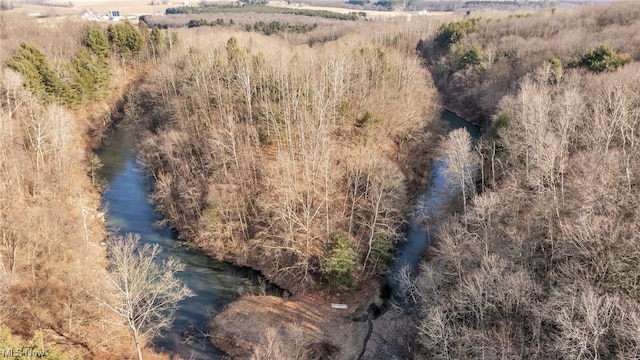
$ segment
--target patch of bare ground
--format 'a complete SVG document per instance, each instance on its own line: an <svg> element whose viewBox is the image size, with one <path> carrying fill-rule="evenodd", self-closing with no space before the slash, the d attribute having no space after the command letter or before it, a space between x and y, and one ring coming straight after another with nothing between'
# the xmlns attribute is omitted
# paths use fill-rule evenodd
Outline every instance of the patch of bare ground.
<svg viewBox="0 0 640 360"><path fill-rule="evenodd" d="M333 295L323 292L317 292L293 296L289 300L273 296L247 296L233 303L210 322L209 330L213 344L234 359L276 359L280 358L295 359L356 359L361 352L368 330L368 322L354 322L353 318L365 312L369 304L377 299L376 284L371 282L357 291L342 295ZM332 303L348 304L348 309L344 310L331 308Z"/></svg>

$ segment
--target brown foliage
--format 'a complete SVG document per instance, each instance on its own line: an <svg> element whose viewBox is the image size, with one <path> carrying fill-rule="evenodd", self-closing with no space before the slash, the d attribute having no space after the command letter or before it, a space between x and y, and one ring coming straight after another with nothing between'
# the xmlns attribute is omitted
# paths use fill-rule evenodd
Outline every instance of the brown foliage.
<svg viewBox="0 0 640 360"><path fill-rule="evenodd" d="M101 286L94 276L103 271L103 252L98 243L104 236L103 214L98 211L99 197L86 175L84 141L85 125L58 105L45 105L23 89L18 75L6 69L0 75L0 203L0 278L5 286L5 293L0 300L0 320L22 335L29 336L36 329L46 330L47 337L55 333L57 343L86 352L91 351L95 357L113 340L106 326L107 336L95 336L91 332L100 327L103 317L95 302L85 290Z"/></svg>
<svg viewBox="0 0 640 360"><path fill-rule="evenodd" d="M196 237L202 245L222 254L233 254L233 261L259 267L273 280L296 292L318 285L320 264L324 261L334 233L341 231L353 238L363 278L370 275L374 237L381 235L390 243L398 236L408 194L401 169L411 169L404 150L415 146L431 114L433 99L417 59L389 48L366 43L353 46L333 44L320 48L291 48L283 42L262 37L259 44L239 33L223 42L195 36L152 74L136 96L143 111L139 115L149 132L142 136L141 148L144 161L157 180L155 198L159 208L183 236Z"/></svg>
<svg viewBox="0 0 640 360"><path fill-rule="evenodd" d="M90 130L96 138L106 125L95 120L104 115L106 104L96 103L72 112L55 103L46 104L24 88L20 75L4 67L0 71L0 281L4 290L0 298L0 321L18 335L29 339L36 330L43 331L46 343L53 342L66 354L86 358L103 358L128 356L129 348L120 346L122 332L113 326L114 319L104 311L90 294L105 286L100 277L105 274L104 252L99 243L105 237L104 220L98 190L87 174L99 166L99 161L89 152ZM82 22L61 19L41 21L9 14L2 17L0 33L1 40L0 59L3 64L13 53L21 41L28 41L43 51L58 74L64 73L63 68L80 48L84 31Z"/></svg>
<svg viewBox="0 0 640 360"><path fill-rule="evenodd" d="M423 285L420 298L424 310L420 326L421 342L428 354L436 358L474 358L482 356L492 358L631 358L637 356L638 340L631 329L637 329L638 309L637 263L639 226L638 222L640 193L638 183L640 169L637 154L640 106L638 91L637 65L631 65L614 73L592 74L571 72L556 84L549 83L545 66L521 80L517 91L506 96L499 104L492 137L484 140L496 146L496 184L474 198L466 215L442 223L430 257L431 265L415 283ZM484 146L484 159L490 159L493 146Z"/></svg>
<svg viewBox="0 0 640 360"><path fill-rule="evenodd" d="M455 107L470 101L487 116L493 114L493 123L480 151L493 187L476 196L467 215L442 224L434 247L431 251L431 266L415 282L423 287L419 293L424 312L419 326L421 343L428 354L435 358L487 357L492 358L632 358L638 355L638 338L633 334L638 325L637 279L638 199L638 157L632 154L637 146L639 100L637 66L631 65L617 71L596 75L576 71L558 72L546 60L553 55L565 62L599 43L606 43L633 53L637 48L632 39L638 25L633 15L639 10L636 5L626 4L603 8L587 8L559 13L481 22L479 30L465 38L461 47L480 43L486 55L487 69L451 73L449 56L435 65L435 75L451 104L454 98L462 99Z"/></svg>
<svg viewBox="0 0 640 360"><path fill-rule="evenodd" d="M634 16L640 9L637 3L624 2L609 6L595 5L563 9L553 12L548 9L540 9L525 17L492 18L482 19L477 23L477 29L470 33L448 51L438 51L423 41L421 51L432 67L435 83L444 94L445 105L470 120L479 123L488 124L490 118L496 111L501 98L514 90L515 84L554 57L565 65L583 55L590 50L604 44L609 45L619 52L628 53L635 59L640 57L638 40L635 35L640 27L640 21ZM483 57L483 67L460 69L458 65L460 50L468 50L474 46L480 46Z"/></svg>

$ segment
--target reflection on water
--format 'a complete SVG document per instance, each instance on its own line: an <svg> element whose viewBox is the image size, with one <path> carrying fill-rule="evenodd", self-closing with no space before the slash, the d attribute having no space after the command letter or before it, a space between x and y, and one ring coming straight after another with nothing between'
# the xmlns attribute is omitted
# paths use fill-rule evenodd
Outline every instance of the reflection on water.
<svg viewBox="0 0 640 360"><path fill-rule="evenodd" d="M225 263L215 261L208 257L200 250L187 245L182 241L178 240L176 234L166 226L155 226L159 219L148 200L150 185L131 150L132 146L130 132L125 129L118 129L109 137L108 142L97 152L103 164L101 175L109 185L103 196L103 204L107 209L107 217L109 228L114 234L139 233L142 243L159 244L163 250L158 258L159 262L171 257L185 264L185 271L178 273L178 277L196 294L180 302L173 327L164 333L155 343L157 348L177 353L184 359L221 359L223 354L213 346L205 334L208 321L218 310L238 297L239 293L256 292L258 287L254 285L256 275Z"/></svg>
<svg viewBox="0 0 640 360"><path fill-rule="evenodd" d="M391 289L394 300L401 300L399 285L397 278L403 268L407 267L411 273L415 273L423 253L431 240L428 230L421 219L432 218L437 215L442 206L450 197L449 185L447 180L446 171L447 163L437 158L433 164L430 174L431 183L428 191L418 201L412 218L406 232L406 241L399 247L397 258L386 278L387 283ZM470 134L475 145L480 136L480 128L468 122L448 110L444 110L441 114L441 118L447 126L447 132L460 128L465 128Z"/></svg>
<svg viewBox="0 0 640 360"><path fill-rule="evenodd" d="M477 126L456 115L456 114L448 110L443 110L441 114L441 118L446 125L448 131L454 130L460 128L465 128L469 133L475 144L480 137L480 128Z"/></svg>

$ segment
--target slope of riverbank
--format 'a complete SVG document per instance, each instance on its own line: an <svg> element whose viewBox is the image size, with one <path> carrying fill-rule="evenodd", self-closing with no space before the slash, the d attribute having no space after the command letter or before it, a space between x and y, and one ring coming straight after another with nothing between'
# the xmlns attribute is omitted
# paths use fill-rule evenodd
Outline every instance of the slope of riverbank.
<svg viewBox="0 0 640 360"><path fill-rule="evenodd" d="M167 226L158 226L159 217L148 200L151 189L149 179L144 173L133 152L133 130L124 123L120 123L110 134L97 153L103 165L99 174L106 182L106 190L103 194L103 206L106 210L106 218L110 235L115 236L133 233L141 235L141 244L159 245L162 251L157 261L161 262L171 258L185 265L185 269L175 275L190 288L194 295L181 301L172 326L161 333L163 335L152 344L156 350L194 360L217 359L222 358L222 352L214 347L205 336L210 317L243 294L270 292L269 286L259 287L258 283L263 280L259 274L224 263L213 260L197 247L186 244Z"/></svg>
<svg viewBox="0 0 640 360"><path fill-rule="evenodd" d="M96 294L109 287L104 241L107 236L104 213L100 201L101 182L97 175L100 164L93 152L111 121L110 113L131 81L125 76L119 59L112 68L107 32L96 26L73 21L65 22L41 21L3 12L0 23L0 64L0 240L0 283L3 289L0 299L0 349L24 349L32 345L42 350L49 359L128 357L130 348L126 333L104 309Z"/></svg>
<svg viewBox="0 0 640 360"><path fill-rule="evenodd" d="M475 182L482 192L470 197L460 213L444 220L428 253L428 262L416 281L419 315L414 330L424 358L638 358L640 343L637 333L640 310L638 299L638 252L640 181L639 146L640 82L637 61L640 57L637 34L640 24L640 5L625 1L618 4L542 10L531 14L518 14L506 19L468 19L442 27L439 36L421 41L421 50L435 71L434 78L450 100L468 103L493 121L477 153L483 162ZM439 53L425 51L439 49Z"/></svg>
<svg viewBox="0 0 640 360"><path fill-rule="evenodd" d="M359 306L366 305L365 301L359 304L349 303L353 308L345 310L331 308L332 297L324 293L310 293L303 295L298 295L288 299L267 296L245 297L235 302L212 320L209 327L213 343L235 359L246 359L253 355L259 358L260 354L277 354L276 358L299 359L356 359L360 351L368 328L366 323L352 321L351 316Z"/></svg>
<svg viewBox="0 0 640 360"><path fill-rule="evenodd" d="M253 352L280 351L284 354L300 354L300 359L313 358L354 359L360 356L364 359L377 359L381 356L402 358L412 351L413 343L409 334L412 329L411 321L407 321L407 316L415 315L414 310L392 302L397 301L404 302L404 290L406 285L399 280L403 275L417 272L422 253L431 241L423 216L443 215L443 208L455 193L448 192L449 182L441 161L437 161L430 171L431 183L427 192L419 198L410 223L406 231L406 243L401 244L396 258L386 279L388 293L381 299L378 282L372 281L364 286L341 297L327 293L313 293L284 300L271 297L253 297L242 299L234 303L213 319L210 324L210 332L216 335L211 339L216 345L235 358L249 358ZM445 109L441 114L442 128L448 131L465 128L476 142L479 137L479 129ZM331 353L308 355L320 345L325 349L331 349ZM346 310L331 309L331 303L340 303L349 306ZM271 332L278 334L277 339L266 336ZM371 331L367 324L369 320L371 324Z"/></svg>

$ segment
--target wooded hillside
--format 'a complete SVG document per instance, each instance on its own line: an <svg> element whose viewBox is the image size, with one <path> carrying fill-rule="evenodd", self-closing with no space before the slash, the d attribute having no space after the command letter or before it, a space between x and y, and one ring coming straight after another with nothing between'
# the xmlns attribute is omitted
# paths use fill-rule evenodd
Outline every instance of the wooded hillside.
<svg viewBox="0 0 640 360"><path fill-rule="evenodd" d="M135 265L117 263L119 250L134 249L135 245L109 241L105 234L103 213L99 209L99 161L92 152L112 119L123 117L140 125L140 157L156 180L154 199L159 209L184 238L194 240L216 257L257 268L295 293L320 287L342 292L386 271L392 248L402 236L401 229L419 189L424 189L437 129L426 130L438 112L435 92L413 48L418 31L403 24L391 32L388 27L321 47L294 46L284 40L237 32L216 32L217 41L207 31L170 33L124 22L94 26L72 21L35 23L8 16L0 24L2 72L0 125L2 170L0 213L2 283L8 290L0 299L2 346L29 346L50 356L95 358L147 353L141 348L152 340L142 323L124 327L131 322L131 303L125 310L119 302L124 295L115 288ZM123 100L117 96L131 85Z"/></svg>
<svg viewBox="0 0 640 360"><path fill-rule="evenodd" d="M410 208L410 190L421 186L429 160L424 155L429 146L425 128L437 113L434 91L429 87L427 74L415 55L402 52L378 42L356 37L346 41L314 48L289 46L286 42L257 35L197 32L180 37L185 41L149 74L147 82L132 97L137 112L130 115L140 119L147 129L141 136L140 148L143 161L156 179L155 200L159 209L186 238L192 238L219 257L258 268L277 283L295 292L325 284L335 288L346 289L375 274L384 273L389 259L389 251L401 236L400 230Z"/></svg>
<svg viewBox="0 0 640 360"><path fill-rule="evenodd" d="M640 352L638 286L638 254L640 235L640 164L638 154L640 125L639 64L631 62L638 57L638 6L625 4L608 7L587 7L569 11L545 12L499 20L484 19L442 27L439 37L420 43L424 54L431 60L439 84L451 102L457 96L464 98L456 107L472 101L483 117L490 118L487 134L478 151L485 165L476 177L479 194L470 197L470 210L451 217L439 225L438 234L417 283L422 313L418 329L424 355L428 359L495 358L636 358ZM432 57L427 51L442 51L443 38L450 39L444 58ZM464 65L469 51L480 54L476 63Z"/></svg>
<svg viewBox="0 0 640 360"><path fill-rule="evenodd" d="M393 252L418 196L426 190L432 159L440 153L463 190L439 216L427 220L433 240L419 275L405 282L418 316L394 314L417 343L401 356L426 359L503 358L639 358L640 352L639 256L640 252L640 64L640 4L543 9L492 18L459 15L458 21L442 24L442 18L390 24L356 23L362 30L352 35L314 41L304 33L294 40L215 26L201 26L169 33L124 22L98 26L62 21L57 25L0 18L0 59L5 66L0 73L0 286L0 346L29 346L46 349L51 357L63 355L102 358L131 356L134 342L140 356L152 337L140 323L126 332L133 304L123 311L109 302L129 299L116 291L114 278L128 280L128 262L116 268L99 243L106 238L95 175L100 164L91 152L110 120L108 106L117 103L118 116L137 124L139 158L155 181L152 199L157 208L183 239L192 240L214 257L259 269L272 281L296 294L317 288L340 294L362 289L387 272ZM436 118L440 110L436 86L446 107L483 126L484 136L472 153L465 148L472 142L463 131L453 132L441 143ZM270 334L261 346L289 350ZM153 317L166 326L165 312L157 311ZM184 297L190 292L177 281L173 284ZM134 250L138 240L122 245ZM296 303L294 298L271 304Z"/></svg>
<svg viewBox="0 0 640 360"><path fill-rule="evenodd" d="M0 295L0 323L26 339L35 337L31 345L49 356L70 356L74 353L99 352L112 341L111 336L95 336L92 332L100 328L104 318L95 300L86 291L101 286L97 274L104 272L104 254L99 244L105 235L103 214L99 210L99 195L88 177L88 159L86 136L90 125L53 99L63 93L62 83L54 69L58 63L50 64L46 55L34 46L23 43L16 51L8 68L3 68L0 74L0 279L3 291ZM18 347L20 343L7 337L7 333L0 338L3 348ZM64 353L55 350L48 344L54 339L60 349L65 349ZM21 75L13 70L30 72L31 77ZM67 61L72 54L60 54ZM26 33L21 39L29 39Z"/></svg>
<svg viewBox="0 0 640 360"><path fill-rule="evenodd" d="M639 8L634 4L625 2L614 6L587 6L567 8L546 8L533 12L522 12L494 18L486 18L470 16L441 28L436 41L423 41L418 44L418 49L428 61L436 85L442 93L445 105L469 120L486 125L497 110L499 102L504 95L515 92L520 81L548 61L560 75L577 60L601 46L608 46L615 51L628 54L637 60L640 54L634 34L638 28Z"/></svg>
<svg viewBox="0 0 640 360"><path fill-rule="evenodd" d="M54 359L127 357L132 351L122 319L115 318L103 307L105 299L112 299L113 284L108 282L106 253L103 247L107 238L104 215L100 202L100 180L96 174L101 164L93 151L111 120L110 107L117 96L117 88L110 82L116 73L119 87L126 85L121 66L132 60L135 54L124 54L114 30L123 30L129 44L139 44L143 50L142 33L130 24L117 25L107 28L72 21L56 23L34 21L2 14L0 59L3 64L0 70L0 287L0 346L3 355L26 356L27 349L40 357Z"/></svg>

